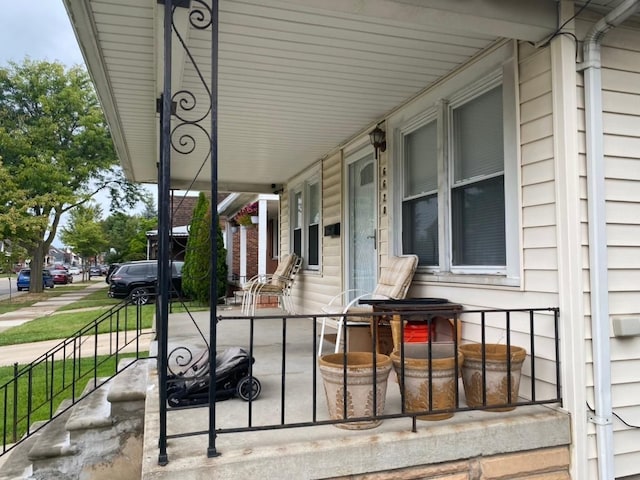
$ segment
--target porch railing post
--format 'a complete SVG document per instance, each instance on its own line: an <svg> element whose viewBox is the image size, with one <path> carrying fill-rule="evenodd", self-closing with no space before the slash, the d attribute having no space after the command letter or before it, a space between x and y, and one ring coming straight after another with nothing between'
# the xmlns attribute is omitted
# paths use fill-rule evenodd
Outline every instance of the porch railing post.
<svg viewBox="0 0 640 480"><path fill-rule="evenodd" d="M212 0L211 9L211 117L210 133L211 149L211 199L212 209L211 234L211 265L212 271L210 283L210 365L211 379L209 387L209 424L207 457L213 457L218 455L215 444L216 434L216 405L215 401L216 389L217 313L217 287L218 281L217 256L217 232L219 220L217 209L212 206L217 204L218 191L217 120L218 84L217 80L218 74L218 0Z"/></svg>
<svg viewBox="0 0 640 480"><path fill-rule="evenodd" d="M169 261L169 245L170 219L169 202L171 145L170 141L171 131L171 103L172 99L171 86L172 54L172 22L173 0L164 0L164 46L163 50L164 58L164 66L163 79L164 85L162 98L160 140L161 144L159 164L158 213L158 295L157 300L158 350L159 408L159 453L158 464L163 465L168 464L167 447L167 415L166 392L167 370L168 328L168 294L171 275Z"/></svg>

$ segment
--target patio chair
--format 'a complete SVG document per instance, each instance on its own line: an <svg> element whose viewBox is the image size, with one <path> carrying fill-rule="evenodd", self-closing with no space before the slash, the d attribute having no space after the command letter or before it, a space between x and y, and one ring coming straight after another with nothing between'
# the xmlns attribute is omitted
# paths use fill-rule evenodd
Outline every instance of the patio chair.
<svg viewBox="0 0 640 480"><path fill-rule="evenodd" d="M293 305L290 296L291 288L296 275L300 270L302 263L302 258L294 253L283 256L276 270L273 274L256 275L243 286L244 291L242 309L243 314L248 315L255 315L255 309L260 297L277 297L283 309L290 313L295 313Z"/></svg>
<svg viewBox="0 0 640 480"><path fill-rule="evenodd" d="M360 300L367 299L391 299L400 300L405 298L418 264L418 257L414 254L404 256L391 256L386 267L382 269L380 278L373 292L364 292L356 290L347 290L333 297L327 305L322 308L323 313L335 315L335 317L322 317L319 342L318 355L322 355L326 326L337 329L335 349L335 353L339 352L341 345L343 325L362 325L371 323L371 317L363 316L353 316L357 314L371 313L373 309L371 305L359 305ZM349 297L354 295L356 296L349 301Z"/></svg>

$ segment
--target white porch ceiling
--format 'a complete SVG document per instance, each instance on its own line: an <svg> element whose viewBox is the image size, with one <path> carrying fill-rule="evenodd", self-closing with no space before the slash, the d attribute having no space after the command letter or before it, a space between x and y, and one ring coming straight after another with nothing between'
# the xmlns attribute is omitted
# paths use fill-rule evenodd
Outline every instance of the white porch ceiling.
<svg viewBox="0 0 640 480"><path fill-rule="evenodd" d="M384 116L503 37L539 41L553 32L557 25L555 0L282 0L220 0L218 114L219 130L219 187L221 191L271 191L271 184L278 185L382 120ZM162 31L163 5L154 0L64 0L110 125L122 165L132 181L156 183L159 146L156 101L162 91ZM197 149L190 155L172 155L172 188L208 188L210 167L200 138ZM210 33L187 27L187 11L181 8L175 21L205 79L210 79ZM184 89L197 94L200 107L206 99L196 71L174 36L172 92ZM191 8L198 7L198 1L192 0Z"/></svg>

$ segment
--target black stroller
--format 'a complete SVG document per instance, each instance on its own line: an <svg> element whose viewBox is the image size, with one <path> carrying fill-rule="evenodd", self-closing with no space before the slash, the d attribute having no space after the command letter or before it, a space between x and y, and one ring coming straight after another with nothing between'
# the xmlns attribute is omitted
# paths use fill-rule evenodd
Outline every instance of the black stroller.
<svg viewBox="0 0 640 480"><path fill-rule="evenodd" d="M250 367L255 361L244 348L237 347L231 347L216 355L216 401L226 400L237 396L246 401L255 400L261 392L261 385L257 378L249 375ZM210 379L209 370L209 354L207 349L199 355L195 360L189 363L183 371L168 375L167 384L167 400L170 407L181 407L208 403Z"/></svg>

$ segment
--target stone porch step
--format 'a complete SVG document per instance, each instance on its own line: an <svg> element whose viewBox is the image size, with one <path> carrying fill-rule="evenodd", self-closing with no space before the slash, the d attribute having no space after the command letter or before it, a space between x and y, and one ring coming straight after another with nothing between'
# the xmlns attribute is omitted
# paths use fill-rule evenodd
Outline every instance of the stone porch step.
<svg viewBox="0 0 640 480"><path fill-rule="evenodd" d="M26 478L32 474L32 463L28 456L29 451L32 449L42 432L42 430L40 430L17 446L3 457L3 462L0 468L0 480L21 480ZM44 425L44 421L36 422L32 425L32 430L36 430Z"/></svg>
<svg viewBox="0 0 640 480"><path fill-rule="evenodd" d="M74 455L77 453L77 447L71 443L69 433L66 429L66 424L74 409L69 409L49 423L41 432L33 447L28 454L28 458L33 462L41 460L63 456ZM68 409L72 403L70 400L65 400L60 405L59 410Z"/></svg>

